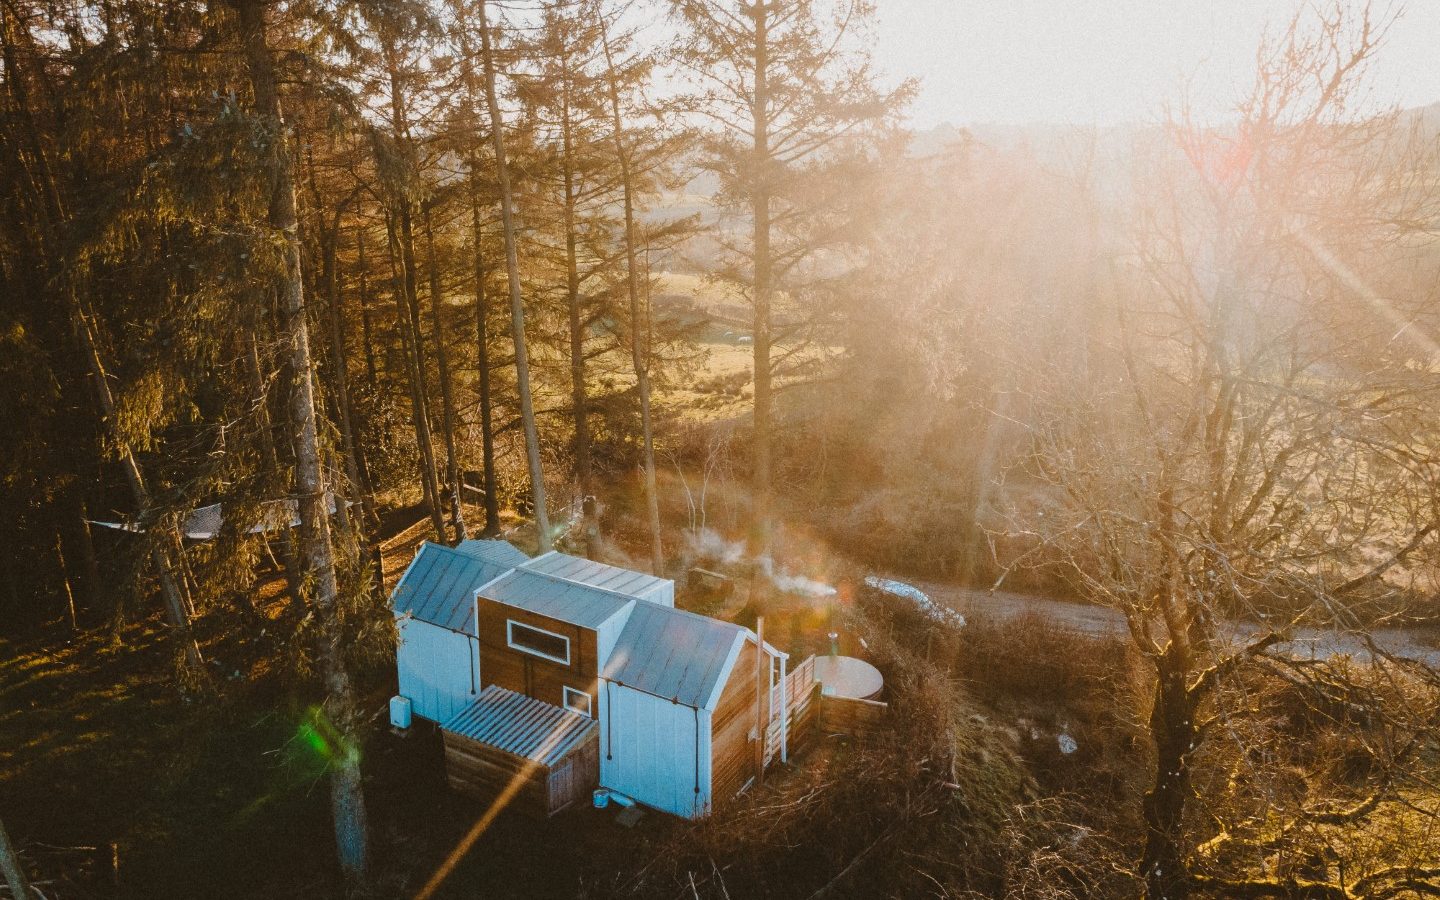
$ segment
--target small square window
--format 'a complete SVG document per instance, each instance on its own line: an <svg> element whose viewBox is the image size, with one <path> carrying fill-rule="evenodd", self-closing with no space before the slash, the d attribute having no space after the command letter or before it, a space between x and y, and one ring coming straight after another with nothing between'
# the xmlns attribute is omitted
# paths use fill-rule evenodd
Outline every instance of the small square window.
<svg viewBox="0 0 1440 900"><path fill-rule="evenodd" d="M565 686L563 690L563 702L566 707L589 717L593 717L592 698L590 694Z"/></svg>

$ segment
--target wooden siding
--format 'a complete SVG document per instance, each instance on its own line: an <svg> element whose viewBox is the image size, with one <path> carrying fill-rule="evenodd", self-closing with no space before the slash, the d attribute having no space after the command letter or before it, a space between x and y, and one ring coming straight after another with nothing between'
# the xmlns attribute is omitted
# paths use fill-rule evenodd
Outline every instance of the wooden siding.
<svg viewBox="0 0 1440 900"><path fill-rule="evenodd" d="M480 648L480 675L482 688L494 684L556 706L564 706L564 687L596 696L596 635L595 631L481 598L478 605L478 628ZM509 647L507 632L508 619L566 637L570 642L570 664L564 665Z"/></svg>
<svg viewBox="0 0 1440 900"><path fill-rule="evenodd" d="M443 732L447 777L451 789L489 804L500 797L519 778L520 785L505 807L536 817L549 817L577 802L586 802L598 783L599 733L597 729L562 759L548 767L447 731Z"/></svg>
<svg viewBox="0 0 1440 900"><path fill-rule="evenodd" d="M756 742L759 738L758 723L768 719L770 702L768 683L761 699L762 708L757 718L756 676L757 647L747 640L741 650L712 716L712 808L718 808L739 793L757 773Z"/></svg>

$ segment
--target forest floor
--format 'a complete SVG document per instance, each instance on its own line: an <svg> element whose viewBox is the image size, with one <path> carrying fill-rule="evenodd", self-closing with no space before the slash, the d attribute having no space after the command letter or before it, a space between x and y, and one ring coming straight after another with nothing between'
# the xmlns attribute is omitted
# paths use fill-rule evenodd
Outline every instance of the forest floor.
<svg viewBox="0 0 1440 900"><path fill-rule="evenodd" d="M175 688L173 649L157 616L124 628L115 642L108 627L71 635L60 622L17 639L0 638L0 813L47 897L312 898L337 895L322 754L313 740L313 691L292 684L270 660L241 680L218 675L212 692L185 694ZM393 689L393 668L358 673L363 708L376 721L363 752L378 897L413 896L485 810L473 801L451 793L445 784L441 741L433 728L421 725L402 738L384 727L384 708ZM473 896L482 886L487 898L575 897L597 873L592 865L558 864L552 848L559 842L570 860L600 860L638 851L643 842L674 827L665 817L647 814L633 830L613 824L614 812L577 807L546 823L506 814L466 854L437 897ZM240 649L212 639L203 646L209 657L242 666Z"/></svg>
<svg viewBox="0 0 1440 900"><path fill-rule="evenodd" d="M50 897L310 898L336 896L337 883L324 777L323 716L312 704L317 691L287 668L283 643L200 620L200 640L212 674L210 688L186 693L177 688L175 649L157 613L114 632L107 623L73 633L59 620L20 636L0 636L0 814ZM444 779L443 750L435 728L421 724L402 737L385 727L389 696L394 692L393 664L354 673L364 711L374 723L363 753L378 896L412 896L438 869L484 811L475 801L450 793ZM616 811L579 806L543 823L507 813L466 853L436 896L573 897L613 876L603 861L635 858L649 843L667 841L683 823L650 813L631 829L614 823ZM393 586L428 533L428 521L398 510L386 520L384 575L387 589ZM274 618L283 604L283 578L271 573L255 590L263 613Z"/></svg>

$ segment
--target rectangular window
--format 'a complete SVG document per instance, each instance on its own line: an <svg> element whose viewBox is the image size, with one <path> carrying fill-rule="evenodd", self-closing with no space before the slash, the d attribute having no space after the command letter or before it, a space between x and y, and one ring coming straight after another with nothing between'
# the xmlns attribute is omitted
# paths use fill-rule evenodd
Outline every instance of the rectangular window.
<svg viewBox="0 0 1440 900"><path fill-rule="evenodd" d="M507 632L508 644L511 648L565 665L570 664L570 642L566 637L512 620L507 620Z"/></svg>
<svg viewBox="0 0 1440 900"><path fill-rule="evenodd" d="M587 693L565 686L563 690L563 699L565 707L593 718L592 703L592 697Z"/></svg>

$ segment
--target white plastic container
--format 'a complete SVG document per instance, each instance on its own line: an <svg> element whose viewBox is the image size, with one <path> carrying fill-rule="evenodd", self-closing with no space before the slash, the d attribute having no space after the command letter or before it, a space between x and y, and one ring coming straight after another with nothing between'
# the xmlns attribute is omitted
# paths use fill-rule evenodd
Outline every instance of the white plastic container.
<svg viewBox="0 0 1440 900"><path fill-rule="evenodd" d="M391 698L389 707L390 713L390 722L393 727L400 729L408 729L412 722L412 705L409 698L397 695Z"/></svg>

